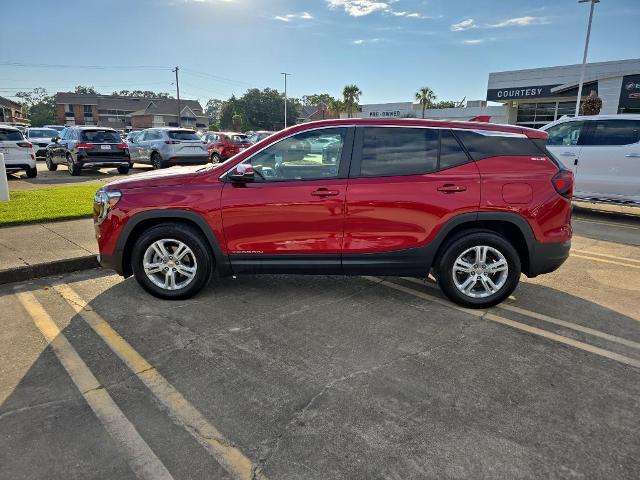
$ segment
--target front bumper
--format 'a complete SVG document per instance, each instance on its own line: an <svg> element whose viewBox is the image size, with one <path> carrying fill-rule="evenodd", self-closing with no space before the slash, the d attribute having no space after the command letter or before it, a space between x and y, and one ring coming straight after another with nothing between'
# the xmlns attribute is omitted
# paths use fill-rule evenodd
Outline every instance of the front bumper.
<svg viewBox="0 0 640 480"><path fill-rule="evenodd" d="M534 277L538 275L548 273L557 270L566 260L570 256L571 240L564 242L555 242L549 243L535 242L532 246L529 253L529 266L528 271L524 273L529 277Z"/></svg>

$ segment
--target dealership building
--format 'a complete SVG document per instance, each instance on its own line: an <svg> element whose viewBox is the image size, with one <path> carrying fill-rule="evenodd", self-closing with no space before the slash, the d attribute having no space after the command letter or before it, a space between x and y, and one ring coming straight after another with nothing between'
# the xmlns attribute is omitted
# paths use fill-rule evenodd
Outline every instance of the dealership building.
<svg viewBox="0 0 640 480"><path fill-rule="evenodd" d="M581 64L490 73L488 81L486 100L467 101L465 107L441 109L426 109L424 118L454 120L480 120L495 123L515 124L535 128L539 128L565 115L573 115L575 112ZM586 64L582 97L585 98L594 90L603 101L601 114L640 113L640 59L624 60L593 63ZM363 118L420 117L422 113L420 105L412 102L398 102L400 103L363 104L353 116ZM497 102L503 105L488 105L488 102Z"/></svg>

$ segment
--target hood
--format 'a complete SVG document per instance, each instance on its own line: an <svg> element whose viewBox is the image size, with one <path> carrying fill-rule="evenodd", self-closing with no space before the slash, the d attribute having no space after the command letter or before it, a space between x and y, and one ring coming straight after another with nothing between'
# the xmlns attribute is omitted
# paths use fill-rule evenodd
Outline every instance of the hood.
<svg viewBox="0 0 640 480"><path fill-rule="evenodd" d="M210 172L215 170L202 165L196 165L194 166L175 166L170 168L134 174L123 177L108 183L106 187L110 189L147 188L152 187L177 185L190 183L196 177L205 172Z"/></svg>

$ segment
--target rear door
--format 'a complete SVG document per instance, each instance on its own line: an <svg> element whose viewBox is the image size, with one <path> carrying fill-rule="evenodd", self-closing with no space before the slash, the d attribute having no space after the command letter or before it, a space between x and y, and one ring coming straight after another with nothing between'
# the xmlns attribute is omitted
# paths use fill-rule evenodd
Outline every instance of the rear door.
<svg viewBox="0 0 640 480"><path fill-rule="evenodd" d="M640 120L622 119L604 119L588 122L588 127L581 140L582 148L579 156L578 167L579 175L576 181L576 189L589 196L607 199L620 200L640 201Z"/></svg>
<svg viewBox="0 0 640 480"><path fill-rule="evenodd" d="M358 127L356 133L353 158L347 193L342 263L345 274L363 274L373 269L379 272L386 268L387 274L427 274L433 252L430 244L442 224L456 214L477 211L480 200L480 178L476 164L467 156L450 129L408 127Z"/></svg>

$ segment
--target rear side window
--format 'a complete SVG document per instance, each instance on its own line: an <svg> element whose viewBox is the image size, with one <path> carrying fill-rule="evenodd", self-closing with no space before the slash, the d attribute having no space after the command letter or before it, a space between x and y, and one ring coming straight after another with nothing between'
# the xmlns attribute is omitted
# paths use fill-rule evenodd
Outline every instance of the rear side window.
<svg viewBox="0 0 640 480"><path fill-rule="evenodd" d="M369 127L364 129L363 138L361 169L360 175L364 177L377 176L394 176L423 174L432 172L437 169L439 140L439 131L435 129L417 128L385 128Z"/></svg>
<svg viewBox="0 0 640 480"><path fill-rule="evenodd" d="M469 158L468 157L451 131L443 129L441 132L441 142L440 153L439 170L445 169L460 165L469 162Z"/></svg>
<svg viewBox="0 0 640 480"><path fill-rule="evenodd" d="M593 122L593 127L589 129L582 142L583 145L589 145L593 146L597 145L612 146L629 145L640 141L640 121L632 120L601 120Z"/></svg>
<svg viewBox="0 0 640 480"><path fill-rule="evenodd" d="M121 137L117 132L108 130L81 130L81 140L84 141L94 143L121 143Z"/></svg>
<svg viewBox="0 0 640 480"><path fill-rule="evenodd" d="M180 130L171 130L167 132L169 137L174 140L185 140L183 141L192 140L196 140L201 141L201 139L195 132Z"/></svg>
<svg viewBox="0 0 640 480"><path fill-rule="evenodd" d="M0 129L0 141L19 141L23 140L23 137L19 130Z"/></svg>
<svg viewBox="0 0 640 480"><path fill-rule="evenodd" d="M465 147L473 160L480 160L486 158L498 156L538 156L542 153L535 144L528 137L518 137L497 135L492 132L489 134L483 134L472 131L464 130L456 130L455 134Z"/></svg>

